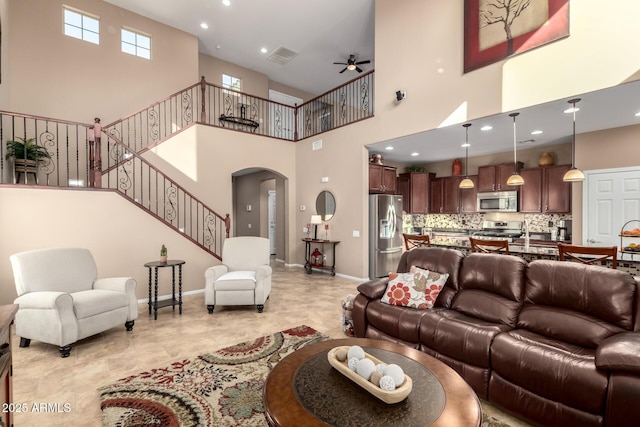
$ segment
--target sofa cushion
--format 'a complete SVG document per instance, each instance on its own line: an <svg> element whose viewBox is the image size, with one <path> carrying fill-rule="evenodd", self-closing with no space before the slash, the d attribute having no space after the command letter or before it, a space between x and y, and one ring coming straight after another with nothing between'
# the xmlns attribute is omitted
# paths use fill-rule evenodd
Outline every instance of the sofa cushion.
<svg viewBox="0 0 640 427"><path fill-rule="evenodd" d="M412 265L410 272L414 273L414 282L418 285L420 289L424 289L427 308L432 308L449 277L449 273L439 273L435 271L429 271Z"/></svg>
<svg viewBox="0 0 640 427"><path fill-rule="evenodd" d="M124 307L129 307L129 296L125 293L107 290L90 290L86 291L72 292L71 296L73 300L73 306L77 319L82 319L118 309Z"/></svg>
<svg viewBox="0 0 640 427"><path fill-rule="evenodd" d="M383 303L379 300L373 300L368 303L366 311L367 329L367 337L371 337L368 334L368 330L371 326L389 336L395 337L405 342L414 343L419 343L419 328L423 315L430 311L390 305Z"/></svg>
<svg viewBox="0 0 640 427"><path fill-rule="evenodd" d="M602 413L605 403L607 388L607 372L598 370L595 365L595 351L550 338L528 331L518 329L496 335L491 348L491 368L507 381L546 399L564 404L570 407L593 413Z"/></svg>
<svg viewBox="0 0 640 427"><path fill-rule="evenodd" d="M465 257L462 264L459 281L460 290L456 295L452 305L453 309L469 316L484 320L491 323L501 323L511 328L515 327L518 315L523 301L525 274L527 263L521 258L514 256L499 254L472 253Z"/></svg>
<svg viewBox="0 0 640 427"><path fill-rule="evenodd" d="M596 267L569 262L538 260L530 263L527 272L527 282L523 308L518 321L518 328L526 329L541 335L583 347L594 349L604 340L615 334L633 329L634 301L636 297L636 283L629 274L618 270Z"/></svg>
<svg viewBox="0 0 640 427"><path fill-rule="evenodd" d="M449 307L459 287L458 279L460 267L464 256L462 252L453 249L434 247L423 247L404 252L398 265L397 272L409 272L412 265L427 270L450 274L443 289L439 294L435 304L436 307Z"/></svg>

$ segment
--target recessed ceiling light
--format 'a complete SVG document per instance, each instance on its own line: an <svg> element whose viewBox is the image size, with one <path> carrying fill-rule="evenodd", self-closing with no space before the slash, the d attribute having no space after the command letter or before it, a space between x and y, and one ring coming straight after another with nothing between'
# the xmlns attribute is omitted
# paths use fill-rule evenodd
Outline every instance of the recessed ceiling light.
<svg viewBox="0 0 640 427"><path fill-rule="evenodd" d="M200 27L204 29L208 29L209 27L207 23L204 22L200 24Z"/></svg>
<svg viewBox="0 0 640 427"><path fill-rule="evenodd" d="M413 157L419 156L419 153L417 152L412 152L410 155Z"/></svg>
<svg viewBox="0 0 640 427"><path fill-rule="evenodd" d="M485 131L487 131L492 129L494 128L490 125L486 125L482 127L481 126L480 130Z"/></svg>
<svg viewBox="0 0 640 427"><path fill-rule="evenodd" d="M231 3L231 1L229 0L222 0L222 4L226 6L229 6Z"/></svg>
<svg viewBox="0 0 640 427"><path fill-rule="evenodd" d="M578 107L571 107L569 108L565 110L564 109L564 113L571 113L575 112L580 111L580 108Z"/></svg>
<svg viewBox="0 0 640 427"><path fill-rule="evenodd" d="M384 150L391 151L395 148L392 146L388 146L384 148L386 149Z"/></svg>
<svg viewBox="0 0 640 427"><path fill-rule="evenodd" d="M267 49L263 47L263 48L260 49L261 53L267 53Z"/></svg>
<svg viewBox="0 0 640 427"><path fill-rule="evenodd" d="M533 135L538 135L543 133L543 131L541 130L535 130L530 133Z"/></svg>
<svg viewBox="0 0 640 427"><path fill-rule="evenodd" d="M470 147L472 145L468 143L464 143L462 144L461 145L462 148Z"/></svg>

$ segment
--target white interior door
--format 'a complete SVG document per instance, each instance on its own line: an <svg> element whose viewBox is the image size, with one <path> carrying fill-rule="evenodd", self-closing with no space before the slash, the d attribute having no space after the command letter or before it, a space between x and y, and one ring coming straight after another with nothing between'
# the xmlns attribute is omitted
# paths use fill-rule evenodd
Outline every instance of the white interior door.
<svg viewBox="0 0 640 427"><path fill-rule="evenodd" d="M276 192L272 190L269 190L268 195L268 224L269 229L268 232L270 244L270 250L272 255L276 255Z"/></svg>
<svg viewBox="0 0 640 427"><path fill-rule="evenodd" d="M281 106L270 104L269 109L269 135L271 136L293 140L295 131L295 116L292 109L284 108ZM291 106L300 105L304 102L302 99L269 89L269 100Z"/></svg>
<svg viewBox="0 0 640 427"><path fill-rule="evenodd" d="M585 172L585 180L583 188L583 245L590 246L620 246L620 240L619 235L623 225L629 220L640 220L640 169L634 168L617 169L590 171ZM633 227L640 226L637 222Z"/></svg>

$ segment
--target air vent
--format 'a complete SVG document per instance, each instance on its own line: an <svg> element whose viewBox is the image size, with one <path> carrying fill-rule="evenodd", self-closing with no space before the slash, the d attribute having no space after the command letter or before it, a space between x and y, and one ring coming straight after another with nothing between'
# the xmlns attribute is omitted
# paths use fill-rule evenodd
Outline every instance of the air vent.
<svg viewBox="0 0 640 427"><path fill-rule="evenodd" d="M267 58L269 60L283 65L286 64L296 57L300 53L281 46L272 52Z"/></svg>

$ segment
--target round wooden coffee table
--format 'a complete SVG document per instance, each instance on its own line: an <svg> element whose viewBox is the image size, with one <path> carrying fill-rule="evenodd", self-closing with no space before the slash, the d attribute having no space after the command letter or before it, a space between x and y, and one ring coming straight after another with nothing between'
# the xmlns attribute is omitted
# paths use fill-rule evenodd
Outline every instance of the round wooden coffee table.
<svg viewBox="0 0 640 427"><path fill-rule="evenodd" d="M307 346L291 354L278 363L267 378L263 393L266 418L270 425L283 427L304 426L388 425L449 427L466 426L480 426L482 418L481 406L477 397L471 388L454 370L431 356L408 347L380 340L350 338L346 339L324 341ZM327 360L327 352L334 347L359 345L368 353L387 363L397 363L413 381L413 388L407 399L395 404L385 404L333 368Z"/></svg>

